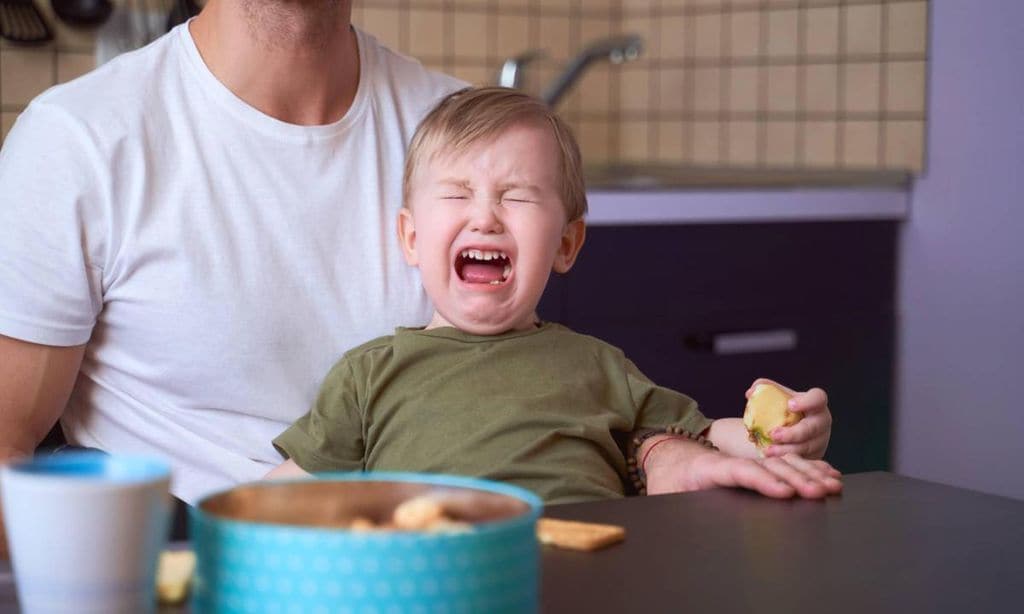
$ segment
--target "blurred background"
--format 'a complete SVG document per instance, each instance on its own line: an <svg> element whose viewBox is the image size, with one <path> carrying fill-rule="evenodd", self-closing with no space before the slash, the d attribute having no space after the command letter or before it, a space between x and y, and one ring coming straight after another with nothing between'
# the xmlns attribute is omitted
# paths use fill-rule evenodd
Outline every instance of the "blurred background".
<svg viewBox="0 0 1024 614"><path fill-rule="evenodd" d="M496 83L504 61L532 50L543 54L522 67L523 87L538 93L587 45L624 32L641 36L644 50L635 60L618 65L595 60L557 106L574 127L591 163L614 162L786 167L923 169L927 46L927 1L762 0L355 0L353 21L394 49L474 84ZM75 28L55 18L50 0L35 1L55 31L55 43L34 50L4 45L0 54L3 64L3 123L6 129L27 101L50 85L76 77L112 55L159 35L176 0L118 0L108 21L95 28Z"/></svg>

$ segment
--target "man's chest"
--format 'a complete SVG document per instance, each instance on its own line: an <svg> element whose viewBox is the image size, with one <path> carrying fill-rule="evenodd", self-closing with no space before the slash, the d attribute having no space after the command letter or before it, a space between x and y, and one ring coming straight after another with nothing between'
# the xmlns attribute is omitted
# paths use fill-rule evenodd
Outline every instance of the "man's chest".
<svg viewBox="0 0 1024 614"><path fill-rule="evenodd" d="M289 418L309 404L318 381L341 352L401 325L421 323L430 313L415 271L402 261L392 229L391 182L385 177L304 168L294 160L261 170L256 163L201 169L180 169L176 180L159 171L140 184L111 231L111 258L104 274L103 305L93 337L97 360L133 366L129 377L162 378L169 388L184 390L180 403L196 407L228 407L272 416L286 408Z"/></svg>

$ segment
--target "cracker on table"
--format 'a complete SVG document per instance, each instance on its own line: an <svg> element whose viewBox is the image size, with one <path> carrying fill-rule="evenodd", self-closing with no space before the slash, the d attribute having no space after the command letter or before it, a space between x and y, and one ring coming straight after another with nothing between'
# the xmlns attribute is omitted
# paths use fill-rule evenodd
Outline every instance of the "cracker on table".
<svg viewBox="0 0 1024 614"><path fill-rule="evenodd" d="M606 547L624 540L625 536L625 528L615 525L603 524L545 518L538 519L536 532L539 541L544 544L562 548L584 551L591 551Z"/></svg>
<svg viewBox="0 0 1024 614"><path fill-rule="evenodd" d="M196 565L196 554L190 550L166 550L161 553L158 563L156 578L156 589L158 601L163 604L173 605L183 603L188 592Z"/></svg>

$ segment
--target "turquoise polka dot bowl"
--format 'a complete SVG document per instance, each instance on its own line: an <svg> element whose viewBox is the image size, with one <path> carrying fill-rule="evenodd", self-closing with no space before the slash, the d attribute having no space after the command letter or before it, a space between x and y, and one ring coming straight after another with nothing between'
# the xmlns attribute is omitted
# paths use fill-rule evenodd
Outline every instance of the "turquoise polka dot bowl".
<svg viewBox="0 0 1024 614"><path fill-rule="evenodd" d="M312 480L268 481L243 485L205 498L191 509L191 532L198 559L191 603L195 612L353 613L513 613L537 611L539 595L539 549L535 535L536 521L542 508L541 500L529 491L506 484L465 477L398 473L319 474ZM445 501L446 513L471 526L468 530L444 532L374 530L361 532L347 528L356 517L384 525L398 504L422 496Z"/></svg>

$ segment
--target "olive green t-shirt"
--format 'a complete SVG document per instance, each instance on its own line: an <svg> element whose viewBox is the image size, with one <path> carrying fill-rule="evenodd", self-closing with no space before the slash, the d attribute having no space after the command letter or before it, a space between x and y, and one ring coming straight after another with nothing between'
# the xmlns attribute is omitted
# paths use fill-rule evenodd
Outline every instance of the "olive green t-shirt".
<svg viewBox="0 0 1024 614"><path fill-rule="evenodd" d="M378 338L348 352L329 372L311 410L273 441L278 450L309 472L363 470L431 472L468 475L509 482L532 490L550 504L621 496L628 466L616 441L636 430L677 426L696 434L711 425L688 396L651 383L616 347L556 324L544 323L533 329L481 337L452 328L396 330L396 335Z"/></svg>

